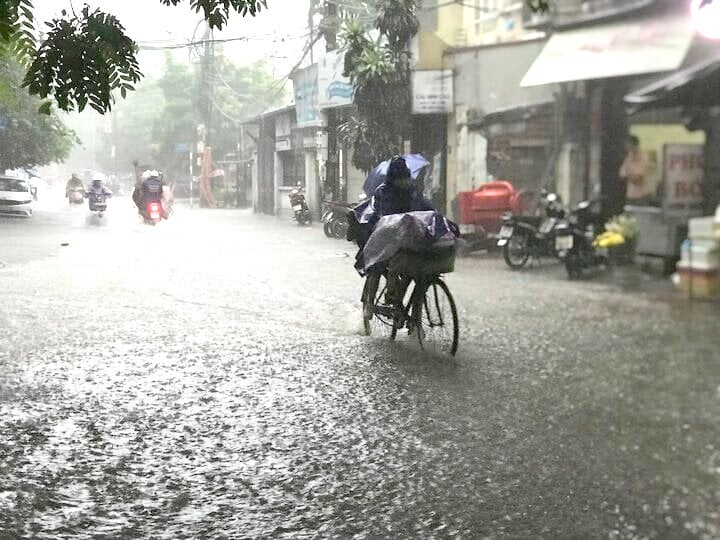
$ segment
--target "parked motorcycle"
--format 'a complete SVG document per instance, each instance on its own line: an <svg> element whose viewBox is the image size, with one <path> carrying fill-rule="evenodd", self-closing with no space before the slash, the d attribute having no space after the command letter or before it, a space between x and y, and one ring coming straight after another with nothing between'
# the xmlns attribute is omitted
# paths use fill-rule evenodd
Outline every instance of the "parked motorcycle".
<svg viewBox="0 0 720 540"><path fill-rule="evenodd" d="M324 232L327 237L343 239L346 237L349 224L348 223L347 214L353 206L345 203L326 201L325 204L326 207L322 217L323 227Z"/></svg>
<svg viewBox="0 0 720 540"><path fill-rule="evenodd" d="M291 205L293 212L293 219L300 225L310 225L313 220L302 189L299 185L291 191L289 195Z"/></svg>
<svg viewBox="0 0 720 540"><path fill-rule="evenodd" d="M601 199L595 199L582 202L569 214L568 218L560 221L555 227L555 249L560 259L564 262L569 279L577 279L581 277L584 271L600 266L608 267L610 263L609 248L599 245L595 240L603 229L603 221L599 213L594 210Z"/></svg>
<svg viewBox="0 0 720 540"><path fill-rule="evenodd" d="M503 215L501 228L497 245L502 248L505 262L511 269L518 269L523 268L531 257L536 258L544 256L557 256L554 246L554 230L556 225L566 214L560 198L557 194L543 191L542 200L544 218L524 216L516 216L509 212Z"/></svg>

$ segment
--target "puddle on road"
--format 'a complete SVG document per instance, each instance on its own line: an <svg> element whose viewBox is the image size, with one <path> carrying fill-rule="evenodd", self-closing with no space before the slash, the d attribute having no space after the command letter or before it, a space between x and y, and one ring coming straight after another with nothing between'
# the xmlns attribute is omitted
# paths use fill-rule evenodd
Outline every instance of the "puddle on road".
<svg viewBox="0 0 720 540"><path fill-rule="evenodd" d="M350 258L350 254L346 252L337 252L335 253L321 253L318 257L318 258L323 259L346 258Z"/></svg>

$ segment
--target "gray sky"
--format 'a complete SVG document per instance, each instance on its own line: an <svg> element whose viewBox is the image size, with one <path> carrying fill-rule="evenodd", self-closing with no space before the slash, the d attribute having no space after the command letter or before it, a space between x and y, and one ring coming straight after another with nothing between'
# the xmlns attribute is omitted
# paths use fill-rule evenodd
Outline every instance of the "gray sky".
<svg viewBox="0 0 720 540"><path fill-rule="evenodd" d="M297 62L307 41L309 0L268 0L268 8L255 17L244 18L237 14L232 15L228 26L221 32L216 32L214 38L219 39L248 38L248 41L238 41L226 43L223 50L238 65L253 63L260 60L265 60L271 72L279 78L284 77ZM163 64L164 51L149 51L144 47L160 47L182 44L191 39L202 16L190 9L189 0L185 0L175 7L162 5L159 0L34 0L35 11L39 21L44 22L59 14L63 9L70 11L72 6L79 11L86 2L92 9L99 8L118 17L129 35L140 44L142 50L139 58L141 70L147 74L159 69ZM179 59L188 60L188 49L176 49L174 55ZM197 36L202 37L203 27L199 27Z"/></svg>

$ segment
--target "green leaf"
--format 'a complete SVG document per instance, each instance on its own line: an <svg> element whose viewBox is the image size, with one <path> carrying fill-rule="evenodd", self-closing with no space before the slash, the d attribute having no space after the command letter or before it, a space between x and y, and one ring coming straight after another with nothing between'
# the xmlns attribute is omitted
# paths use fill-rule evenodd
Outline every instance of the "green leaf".
<svg viewBox="0 0 720 540"><path fill-rule="evenodd" d="M38 108L38 112L41 114L50 115L52 111L52 104L50 101L46 101L42 103L42 105Z"/></svg>
<svg viewBox="0 0 720 540"><path fill-rule="evenodd" d="M419 3L415 0L378 0L376 5L377 15L375 26L380 32L380 40L372 40L367 32L357 21L351 20L344 23L341 37L345 54L345 71L355 86L353 101L359 114L341 126L341 137L353 146L353 164L361 170L368 171L380 161L392 155L409 132L411 115L410 70L409 42L419 29L416 14Z"/></svg>

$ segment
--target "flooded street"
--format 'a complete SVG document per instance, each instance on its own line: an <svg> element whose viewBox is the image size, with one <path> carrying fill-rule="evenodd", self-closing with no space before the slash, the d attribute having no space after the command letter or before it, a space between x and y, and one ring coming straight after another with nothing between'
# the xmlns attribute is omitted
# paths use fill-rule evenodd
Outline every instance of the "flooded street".
<svg viewBox="0 0 720 540"><path fill-rule="evenodd" d="M396 343L361 336L360 279L352 268L354 249L348 242L326 239L318 227L301 228L289 221L242 211L178 208L172 219L151 228L136 221L129 199L111 199L106 226L86 224L84 212L49 203L30 220L0 218L0 325L0 538L263 538L348 537L719 538L720 534L720 338L717 304L690 303L644 278L568 282L563 269L552 263L513 273L495 256L475 255L462 259L447 280L460 312L460 349L455 360L422 354L407 338Z"/></svg>

